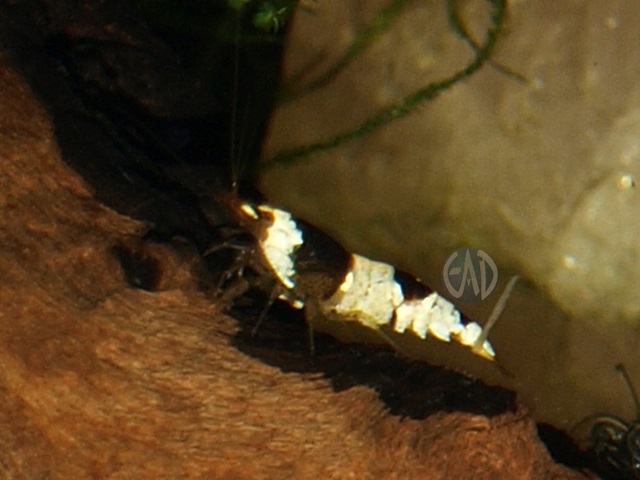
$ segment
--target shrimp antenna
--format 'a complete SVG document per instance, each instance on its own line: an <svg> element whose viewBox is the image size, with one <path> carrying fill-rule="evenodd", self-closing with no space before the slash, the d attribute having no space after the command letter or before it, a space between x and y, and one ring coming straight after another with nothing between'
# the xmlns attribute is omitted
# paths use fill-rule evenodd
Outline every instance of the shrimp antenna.
<svg viewBox="0 0 640 480"><path fill-rule="evenodd" d="M623 364L621 362L615 366L616 371L620 374L626 386L630 393L632 399L635 412L635 419L639 418L640 408L637 394L632 384L630 377Z"/></svg>
<svg viewBox="0 0 640 480"><path fill-rule="evenodd" d="M231 169L230 173L232 182L231 187L233 192L237 192L238 187L237 183L238 169L240 167L235 166L236 155L240 153L236 151L237 138L236 137L236 132L238 116L239 62L239 46L240 24L240 11L237 11L235 20L236 39L234 43L233 66L233 81L231 105L230 153L230 159Z"/></svg>
<svg viewBox="0 0 640 480"><path fill-rule="evenodd" d="M514 275L509 281L494 308L486 324L485 324L481 333L473 344L472 351L476 353L482 352L484 344L488 337L490 332L494 326L503 311L508 300L516 283L519 279L521 275Z"/></svg>

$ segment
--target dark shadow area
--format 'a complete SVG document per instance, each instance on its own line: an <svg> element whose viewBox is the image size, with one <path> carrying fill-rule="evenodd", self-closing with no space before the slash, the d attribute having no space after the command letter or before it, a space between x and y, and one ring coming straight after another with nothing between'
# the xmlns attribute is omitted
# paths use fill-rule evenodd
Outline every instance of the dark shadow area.
<svg viewBox="0 0 640 480"><path fill-rule="evenodd" d="M377 392L381 400L392 414L418 419L443 411L460 411L491 416L516 409L516 397L514 393L503 388L488 386L481 382L444 368L417 361L409 361L385 346L354 344L345 344L328 335L314 333L314 354L310 353L309 332L301 312L293 309L282 303L278 303L273 307L255 335L251 335L256 319L266 298L257 291L239 301L234 311L241 330L234 340L236 346L244 352L285 371L321 375L330 380L335 391L341 391L357 385L366 385Z"/></svg>
<svg viewBox="0 0 640 480"><path fill-rule="evenodd" d="M273 37L243 41L248 22L226 7L226 3L194 2L87 2L26 0L19 2L0 2L0 42L48 110L63 157L94 189L96 198L119 212L152 223L156 231L167 236L180 235L193 239L201 250L215 240L209 219L219 212L203 212L201 198L229 188L238 175L237 165L258 158L260 143L277 86L281 46Z"/></svg>
<svg viewBox="0 0 640 480"><path fill-rule="evenodd" d="M595 472L605 480L616 478L621 478L620 476L612 477L608 476L603 467L598 461L594 452L587 451L580 449L574 440L565 432L545 423L539 423L537 427L539 438L543 441L552 457L557 462L577 470L583 469L587 469Z"/></svg>

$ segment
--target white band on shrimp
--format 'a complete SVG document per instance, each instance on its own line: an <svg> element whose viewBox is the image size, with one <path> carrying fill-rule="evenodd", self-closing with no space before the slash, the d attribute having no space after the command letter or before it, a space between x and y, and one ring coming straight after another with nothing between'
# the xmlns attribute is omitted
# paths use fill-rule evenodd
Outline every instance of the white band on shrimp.
<svg viewBox="0 0 640 480"><path fill-rule="evenodd" d="M267 228L265 238L260 240L260 247L265 258L269 264L272 270L284 286L289 289L294 288L295 262L294 264L293 254L298 247L303 244L303 238L302 233L298 228L290 213L278 209L262 205L258 208L261 212L270 214L273 218L272 224Z"/></svg>

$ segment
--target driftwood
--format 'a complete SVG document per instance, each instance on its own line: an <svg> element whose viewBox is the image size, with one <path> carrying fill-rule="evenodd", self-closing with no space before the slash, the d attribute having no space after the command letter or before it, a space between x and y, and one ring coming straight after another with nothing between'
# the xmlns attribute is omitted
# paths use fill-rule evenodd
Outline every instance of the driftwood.
<svg viewBox="0 0 640 480"><path fill-rule="evenodd" d="M98 203L80 177L62 162L47 117L24 81L3 61L0 67L0 417L0 478L187 478L274 479L278 478L575 479L588 477L554 463L536 436L533 422L522 408L511 409L503 393L496 393L506 407L489 415L444 409L434 399L450 399L451 395L428 385L439 373L416 377L426 382L398 392L397 406L415 400L414 407L394 411L379 393L384 390L393 398L393 387L373 388L354 373L354 364L372 378L376 370L376 354L333 344L332 354L309 358L303 341L298 351L279 347L287 342L286 327L267 323L254 342L242 336L242 323L231 318L199 288L198 259L189 249L156 244L145 247L147 260L155 263L159 287L152 292L130 287L114 248L135 250L148 226L120 215ZM460 395L484 389L460 378ZM273 332L283 335L279 343L268 339ZM429 415L412 415L421 408ZM411 398L426 389L425 397ZM423 407L433 400L436 408Z"/></svg>

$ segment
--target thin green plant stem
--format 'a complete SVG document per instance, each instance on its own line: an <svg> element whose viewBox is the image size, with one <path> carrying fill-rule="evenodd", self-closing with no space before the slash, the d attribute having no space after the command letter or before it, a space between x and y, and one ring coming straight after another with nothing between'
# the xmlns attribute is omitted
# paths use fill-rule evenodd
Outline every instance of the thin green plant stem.
<svg viewBox="0 0 640 480"><path fill-rule="evenodd" d="M480 48L478 44L471 36L468 30L464 24L455 6L456 0L447 0L446 2L447 14L450 26L453 30L461 39L467 43L474 52L477 52ZM523 83L527 82L526 77L510 68L497 62L492 59L487 60L491 66L501 73L518 81Z"/></svg>
<svg viewBox="0 0 640 480"><path fill-rule="evenodd" d="M299 87L292 86L292 81L286 82L278 99L278 103L285 103L293 100L320 88L331 82L348 65L377 38L391 27L394 21L402 11L406 4L413 0L393 0L375 16L374 20L357 34L355 39L339 60L325 72L313 80ZM295 76L294 81L299 76Z"/></svg>
<svg viewBox="0 0 640 480"><path fill-rule="evenodd" d="M387 107L378 112L354 128L339 134L327 140L283 151L260 163L257 167L261 171L278 165L282 166L299 162L314 154L330 150L345 142L361 137L397 119L404 117L418 105L434 98L440 93L479 70L489 59L499 37L506 11L506 0L487 0L491 4L490 23L484 41L475 53L475 57L467 66L441 81L433 82L410 94L398 103Z"/></svg>

